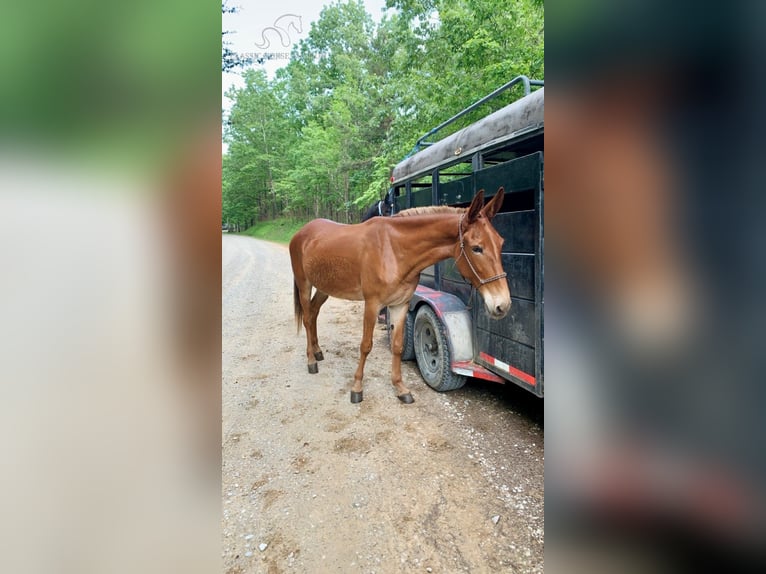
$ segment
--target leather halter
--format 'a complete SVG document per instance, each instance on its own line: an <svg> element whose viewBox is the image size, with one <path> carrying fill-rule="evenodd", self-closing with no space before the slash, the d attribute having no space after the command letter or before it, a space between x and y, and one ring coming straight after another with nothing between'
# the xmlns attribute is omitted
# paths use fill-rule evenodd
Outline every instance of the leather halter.
<svg viewBox="0 0 766 574"><path fill-rule="evenodd" d="M460 215L459 224L459 240L460 254L455 261L456 265L459 259L464 256L467 263L477 279L480 283L482 285L504 278L508 275L506 272L501 273L486 279L481 278L471 262L464 249L464 242L462 228L462 223L465 213Z"/></svg>

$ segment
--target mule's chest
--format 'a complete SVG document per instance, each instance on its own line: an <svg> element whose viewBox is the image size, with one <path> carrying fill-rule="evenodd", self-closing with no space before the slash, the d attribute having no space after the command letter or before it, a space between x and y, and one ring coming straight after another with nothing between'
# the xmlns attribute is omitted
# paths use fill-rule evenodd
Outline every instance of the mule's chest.
<svg viewBox="0 0 766 574"><path fill-rule="evenodd" d="M410 300L417 286L417 281L410 283L401 282L389 288L382 298L382 304L391 306L405 304Z"/></svg>

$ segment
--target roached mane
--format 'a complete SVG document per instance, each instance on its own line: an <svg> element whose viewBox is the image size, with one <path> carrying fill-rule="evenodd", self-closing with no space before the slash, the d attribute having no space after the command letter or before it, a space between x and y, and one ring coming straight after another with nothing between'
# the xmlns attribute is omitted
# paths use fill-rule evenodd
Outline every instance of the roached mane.
<svg viewBox="0 0 766 574"><path fill-rule="evenodd" d="M466 208L460 208L445 206L425 206L423 207L416 207L403 210L395 214L394 217L420 215L425 215L443 213L462 213L466 212Z"/></svg>

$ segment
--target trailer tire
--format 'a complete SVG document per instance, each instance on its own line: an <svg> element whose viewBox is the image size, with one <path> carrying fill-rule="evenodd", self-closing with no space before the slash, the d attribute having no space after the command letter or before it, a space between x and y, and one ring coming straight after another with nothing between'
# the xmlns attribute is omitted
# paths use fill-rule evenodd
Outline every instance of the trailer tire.
<svg viewBox="0 0 766 574"><path fill-rule="evenodd" d="M413 313L408 311L406 315L403 339L403 348L401 356L401 361L411 361L415 359L414 346L413 342L414 338L413 332L414 318ZM390 318L388 308L386 308L386 322L389 336L388 345L391 350L391 337L390 339L391 327Z"/></svg>
<svg viewBox="0 0 766 574"><path fill-rule="evenodd" d="M422 376L428 385L435 390L442 392L460 388L466 383L466 377L452 372L451 367L451 353L445 328L433 310L427 305L423 305L417 312L414 322L413 331L414 354Z"/></svg>

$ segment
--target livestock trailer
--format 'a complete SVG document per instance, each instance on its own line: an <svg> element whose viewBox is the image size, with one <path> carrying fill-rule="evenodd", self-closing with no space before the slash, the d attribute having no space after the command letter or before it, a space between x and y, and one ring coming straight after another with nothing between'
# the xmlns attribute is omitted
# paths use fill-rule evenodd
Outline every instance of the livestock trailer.
<svg viewBox="0 0 766 574"><path fill-rule="evenodd" d="M410 302L405 331L403 360L416 360L425 381L436 390L445 391L462 387L468 376L499 382L513 382L540 397L544 395L543 349L544 335L544 212L544 83L519 76L430 131L418 140L414 152L394 167L389 195L397 211L418 206L442 205L465 207L481 189L489 200L501 186L505 191L504 203L492 223L503 238L502 259L512 298L511 310L502 320L494 320L489 317L479 295L457 271L454 259L445 260L424 270L421 274L418 288ZM524 96L437 142L426 141L442 129L514 85L523 85Z"/></svg>

